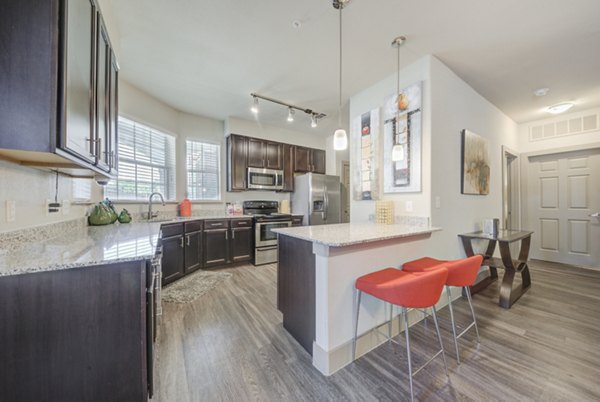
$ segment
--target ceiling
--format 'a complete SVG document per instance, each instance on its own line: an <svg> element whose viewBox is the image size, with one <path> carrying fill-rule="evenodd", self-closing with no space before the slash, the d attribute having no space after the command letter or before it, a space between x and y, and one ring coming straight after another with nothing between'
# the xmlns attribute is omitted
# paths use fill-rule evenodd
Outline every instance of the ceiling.
<svg viewBox="0 0 600 402"><path fill-rule="evenodd" d="M338 85L338 14L329 0L177 0L110 0L112 18L116 21L121 75L128 82L181 111L221 119L231 116L252 119L249 93L254 92L328 114L314 132L330 135L337 121ZM404 34L408 39L401 51L401 64L406 65L427 54L434 54L477 91L518 123L549 117L542 108L563 101L576 102L575 111L600 106L600 0L509 0L497 1L463 0L444 1L434 0L353 0L344 10L344 68L343 101L396 71L396 52L390 45L394 37ZM262 102L260 122L310 132L309 117L298 114L295 123L286 123L286 108ZM549 86L550 92L543 98L534 97L533 90ZM301 23L299 28L294 27L294 21Z"/></svg>

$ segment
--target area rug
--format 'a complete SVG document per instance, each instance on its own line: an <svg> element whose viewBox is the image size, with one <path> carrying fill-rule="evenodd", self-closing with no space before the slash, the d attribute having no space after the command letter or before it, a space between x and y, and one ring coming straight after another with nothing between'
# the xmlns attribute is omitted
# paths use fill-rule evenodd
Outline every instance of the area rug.
<svg viewBox="0 0 600 402"><path fill-rule="evenodd" d="M232 273L220 272L214 272L201 270L192 274L169 285L162 289L162 300L166 302L183 304L192 302L209 291L216 287L224 281L232 276Z"/></svg>

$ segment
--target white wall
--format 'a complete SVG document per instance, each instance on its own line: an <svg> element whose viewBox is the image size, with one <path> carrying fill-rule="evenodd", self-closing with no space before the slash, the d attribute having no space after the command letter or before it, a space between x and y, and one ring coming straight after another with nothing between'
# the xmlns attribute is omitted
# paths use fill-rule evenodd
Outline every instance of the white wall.
<svg viewBox="0 0 600 402"><path fill-rule="evenodd" d="M423 81L422 108L422 191L417 193L389 194L381 194L381 200L392 200L395 204L395 215L430 216L430 179L431 173L430 169L431 125L431 86L429 74L430 55L420 59L401 70L400 75L400 88L406 87L419 81ZM394 73L376 84L351 97L350 102L350 119L383 105L384 99L396 92L397 73ZM363 222L368 221L370 215L375 214L375 201L359 201L351 200L351 222ZM406 201L413 202L413 212L406 212ZM383 125L380 121L380 144L383 144ZM358 162L352 158L352 149L350 152L351 170ZM380 169L380 188L383 192L383 175ZM380 146L380 162L383 163L383 146ZM361 145L350 142L350 148ZM351 189L350 194L354 194Z"/></svg>
<svg viewBox="0 0 600 402"><path fill-rule="evenodd" d="M586 145L600 142L600 129L583 133L543 139L544 140L530 141L530 127L537 126L595 114L600 114L600 108L595 108L582 111L559 115L540 120L530 122L519 125L519 152L524 153L555 149L567 147Z"/></svg>
<svg viewBox="0 0 600 402"><path fill-rule="evenodd" d="M517 124L469 86L439 60L432 56L431 61L431 185L432 225L441 227L444 231L437 233L435 249L430 251L433 255L443 258L458 258L464 255L463 249L456 234L478 230L481 222L485 218L502 218L502 179L501 148L502 144L517 150L519 145ZM491 169L490 195L462 195L460 191L461 179L461 133L462 129L467 129L489 140ZM435 208L435 197L440 197L440 208Z"/></svg>

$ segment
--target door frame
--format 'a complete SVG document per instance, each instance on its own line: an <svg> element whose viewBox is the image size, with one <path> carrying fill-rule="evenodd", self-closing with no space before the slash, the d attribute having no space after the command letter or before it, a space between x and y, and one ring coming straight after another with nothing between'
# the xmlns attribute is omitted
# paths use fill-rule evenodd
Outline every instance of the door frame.
<svg viewBox="0 0 600 402"><path fill-rule="evenodd" d="M509 188L510 190L510 197L512 200L516 200L516 205L512 205L513 220L519 228L522 226L521 218L522 214L520 213L521 209L520 178L521 174L520 163L520 154L516 151L502 144L501 150L502 148L502 226L507 229L508 210L509 198ZM511 163L516 163L516 174L510 174L511 183L509 183L509 177L508 164L509 160L515 160ZM513 230L518 228L512 227Z"/></svg>

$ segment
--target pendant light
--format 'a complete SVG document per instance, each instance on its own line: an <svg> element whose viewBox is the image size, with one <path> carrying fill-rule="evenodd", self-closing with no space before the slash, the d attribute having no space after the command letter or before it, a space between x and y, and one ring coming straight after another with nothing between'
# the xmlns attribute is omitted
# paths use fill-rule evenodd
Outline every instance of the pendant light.
<svg viewBox="0 0 600 402"><path fill-rule="evenodd" d="M312 113L311 118L311 126L312 128L316 128L317 126L317 119L314 113L313 115Z"/></svg>
<svg viewBox="0 0 600 402"><path fill-rule="evenodd" d="M342 99L342 9L348 4L350 0L334 0L333 3L334 8L339 9L339 92L338 115L338 129L334 133L333 144L334 150L345 150L348 145L348 139L346 131L342 127L341 121Z"/></svg>
<svg viewBox="0 0 600 402"><path fill-rule="evenodd" d="M257 97L255 95L253 98L253 104L250 110L251 110L252 113L256 115L259 113L259 101Z"/></svg>
<svg viewBox="0 0 600 402"><path fill-rule="evenodd" d="M399 36L393 40L392 45L397 48L397 82L396 95L397 97L395 102L396 114L395 124L393 126L394 134L393 136L394 140L394 144L392 150L392 161L395 162L403 161L405 158L405 153L404 144L399 143L400 139L399 126L400 104L400 99L401 95L400 90L400 48L407 39L403 36Z"/></svg>
<svg viewBox="0 0 600 402"><path fill-rule="evenodd" d="M293 110L290 106L288 109L288 113L287 120L289 122L293 122L294 120L294 108Z"/></svg>

